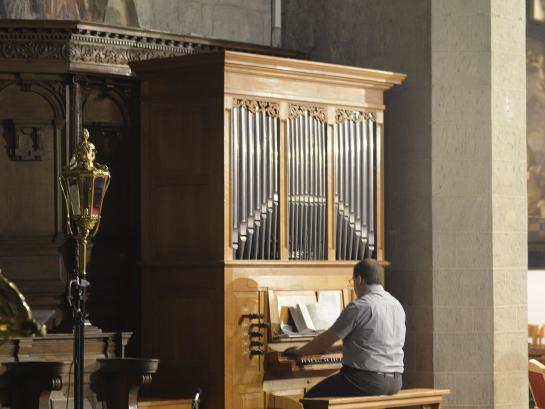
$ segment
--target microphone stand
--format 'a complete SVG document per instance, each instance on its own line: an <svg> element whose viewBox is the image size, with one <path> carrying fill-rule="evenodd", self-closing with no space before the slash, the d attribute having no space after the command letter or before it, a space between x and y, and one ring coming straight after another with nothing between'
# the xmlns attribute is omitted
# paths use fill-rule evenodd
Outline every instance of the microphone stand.
<svg viewBox="0 0 545 409"><path fill-rule="evenodd" d="M80 266L81 257L79 249L80 242L76 248L76 266L74 270L74 278L69 282L68 301L72 309L73 321L73 351L74 373L74 409L83 409L84 390L83 386L84 380L84 340L85 338L84 331L86 312L85 305L86 289L90 284L85 277L85 269L83 269L83 275ZM82 244L84 252L86 245ZM83 262L87 259L84 255Z"/></svg>

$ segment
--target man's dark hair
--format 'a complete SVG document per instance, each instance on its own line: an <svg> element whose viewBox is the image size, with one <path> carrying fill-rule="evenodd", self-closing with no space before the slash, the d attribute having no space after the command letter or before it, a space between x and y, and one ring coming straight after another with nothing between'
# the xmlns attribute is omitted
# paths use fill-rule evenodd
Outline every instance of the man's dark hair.
<svg viewBox="0 0 545 409"><path fill-rule="evenodd" d="M353 277L361 276L365 282L369 285L376 284L383 284L383 270L379 263L375 259L367 258L355 264L353 272Z"/></svg>

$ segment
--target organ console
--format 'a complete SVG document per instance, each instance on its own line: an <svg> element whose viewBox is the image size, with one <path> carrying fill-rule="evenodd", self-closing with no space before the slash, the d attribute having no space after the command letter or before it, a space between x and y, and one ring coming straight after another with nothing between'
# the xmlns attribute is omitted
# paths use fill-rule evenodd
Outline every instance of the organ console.
<svg viewBox="0 0 545 409"><path fill-rule="evenodd" d="M329 300L330 311L340 311L353 297L349 280L355 260L371 255L384 264L384 107L383 92L404 80L403 74L234 52L220 52L133 63L131 67L141 80L142 154L142 355L161 358L162 365L154 380L152 393L159 396L189 395L200 385L203 389L203 408L249 409L298 407L297 399L309 387L341 367L341 355L337 352L291 360L282 351L309 341L313 336L289 331L289 307Z"/></svg>

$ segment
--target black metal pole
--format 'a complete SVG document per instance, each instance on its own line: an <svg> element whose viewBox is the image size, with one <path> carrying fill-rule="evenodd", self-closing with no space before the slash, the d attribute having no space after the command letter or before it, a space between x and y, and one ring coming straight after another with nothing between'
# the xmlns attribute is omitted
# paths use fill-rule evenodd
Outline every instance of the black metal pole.
<svg viewBox="0 0 545 409"><path fill-rule="evenodd" d="M72 283L71 290L73 298L72 304L73 308L74 326L73 330L74 334L73 354L74 368L74 409L83 409L83 400L84 362L84 332L85 310L85 302L86 280L82 275L79 267L80 263L79 244L76 247L76 270L75 278Z"/></svg>
<svg viewBox="0 0 545 409"><path fill-rule="evenodd" d="M85 296L85 267L82 268L82 257L84 266L85 264L86 255L80 251L80 239L75 238L76 242L76 265L73 279L71 283L70 294L72 298L73 318L73 334L74 338L73 349L74 375L74 409L83 409L83 400L84 346ZM85 77L74 75L71 77L70 90L70 102L69 131L70 139L68 143L68 147L69 151L74 152L77 145L81 142L82 116L81 83L85 81Z"/></svg>
<svg viewBox="0 0 545 409"><path fill-rule="evenodd" d="M77 327L76 331L77 337L76 342L78 343L77 352L77 367L76 382L75 387L78 389L75 392L76 405L75 409L83 409L83 399L84 395L83 391L84 371L84 331L85 309L85 287L81 285L81 277L78 284L78 308L79 312L77 320Z"/></svg>

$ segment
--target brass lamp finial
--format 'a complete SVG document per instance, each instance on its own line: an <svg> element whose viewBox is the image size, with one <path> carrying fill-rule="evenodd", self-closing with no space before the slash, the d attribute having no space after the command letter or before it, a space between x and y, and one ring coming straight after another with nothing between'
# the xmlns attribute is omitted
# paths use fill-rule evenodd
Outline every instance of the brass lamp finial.
<svg viewBox="0 0 545 409"><path fill-rule="evenodd" d="M83 139L75 149L68 165L64 168L60 177L61 188L65 197L67 214L67 230L69 235L78 241L80 249L80 273L85 277L86 256L85 252L87 239L93 237L99 229L103 199L110 182L110 174L107 166L94 163L96 150L94 144L89 141L89 131L84 128L82 133Z"/></svg>
<svg viewBox="0 0 545 409"><path fill-rule="evenodd" d="M95 159L96 149L93 143L92 144L89 140L90 135L88 130L84 128L82 133L83 139L80 144L76 147L75 152L70 161L69 168L73 169L77 168L82 169L89 171L95 167L98 169L108 171L108 169L106 166L98 164L93 164Z"/></svg>

